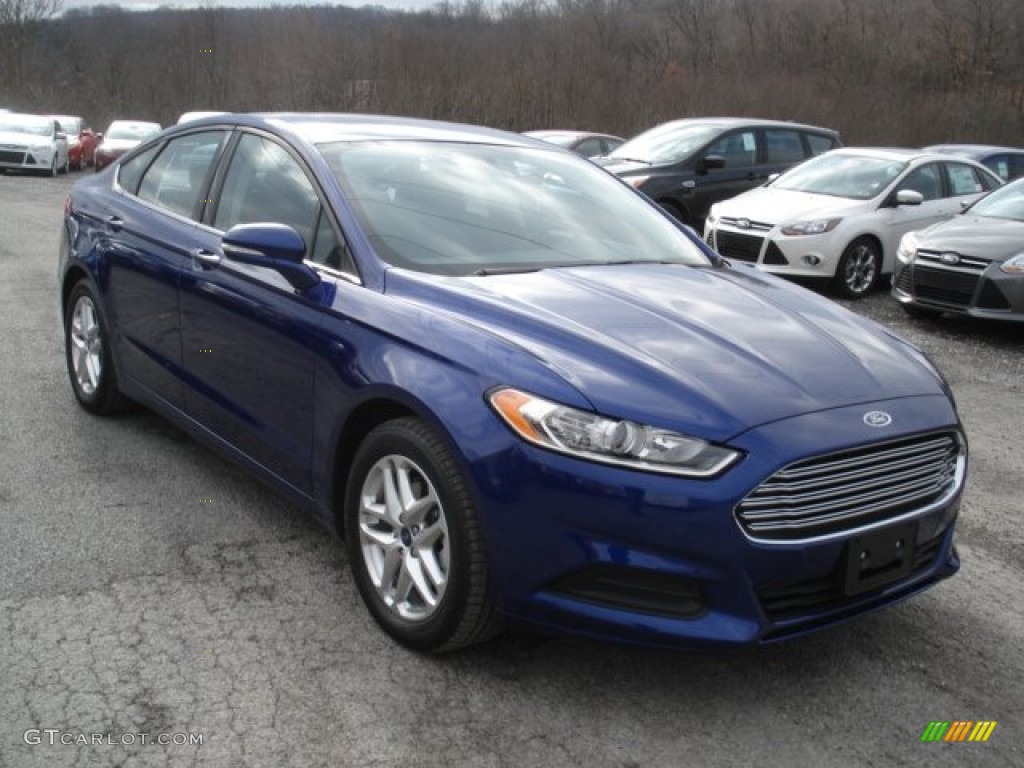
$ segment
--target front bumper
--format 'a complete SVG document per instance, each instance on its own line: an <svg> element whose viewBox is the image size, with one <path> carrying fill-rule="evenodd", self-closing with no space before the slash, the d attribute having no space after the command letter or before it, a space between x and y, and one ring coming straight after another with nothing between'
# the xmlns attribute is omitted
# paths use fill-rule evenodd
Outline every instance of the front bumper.
<svg viewBox="0 0 1024 768"><path fill-rule="evenodd" d="M893 277L893 296L902 304L920 307L925 309L982 318L1024 323L1024 276L1004 273L997 264L966 259L954 266L943 264L940 259L923 256L908 264L897 261Z"/></svg>
<svg viewBox="0 0 1024 768"><path fill-rule="evenodd" d="M716 648L758 645L819 629L904 599L955 573L960 565L951 544L963 486L966 452L961 459L955 483L933 502L866 525L794 542L753 539L741 527L735 510L740 501L769 476L798 460L879 439L878 430L865 425L840 432L835 425L877 407L891 413L901 436L937 430L960 432L955 415L946 397L904 399L793 418L751 431L730 444L747 451L744 460L717 480L701 482L628 471L579 461L521 444L477 468L498 602L503 613L513 621L549 631L657 647ZM851 548L868 536L883 537L887 531L911 532L906 570L867 589L851 589L848 575Z"/></svg>
<svg viewBox="0 0 1024 768"><path fill-rule="evenodd" d="M0 169L9 169L39 171L49 170L53 155L53 151L49 149L33 149L25 146L15 145L3 145L0 149Z"/></svg>
<svg viewBox="0 0 1024 768"><path fill-rule="evenodd" d="M750 222L748 227L741 227L719 222L705 224L704 241L727 259L752 263L768 272L788 276L812 278L829 278L834 277L843 246L843 240L834 231L815 235L785 236L778 227L767 223Z"/></svg>

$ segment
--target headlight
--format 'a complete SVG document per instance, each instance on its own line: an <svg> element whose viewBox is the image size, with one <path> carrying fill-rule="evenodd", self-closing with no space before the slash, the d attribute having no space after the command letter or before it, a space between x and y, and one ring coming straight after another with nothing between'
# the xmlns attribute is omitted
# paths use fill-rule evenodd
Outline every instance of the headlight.
<svg viewBox="0 0 1024 768"><path fill-rule="evenodd" d="M525 440L551 450L594 461L646 471L700 478L710 477L724 470L741 456L738 452L703 440L670 431L623 420L617 420L562 405L510 388L502 388L489 394L490 403L507 424Z"/></svg>
<svg viewBox="0 0 1024 768"><path fill-rule="evenodd" d="M915 260L918 243L917 237L915 233L911 232L904 235L901 240L897 252L897 259L904 264L911 264Z"/></svg>
<svg viewBox="0 0 1024 768"><path fill-rule="evenodd" d="M1020 253L1000 264L1000 270L1009 274L1019 275L1024 274L1024 253Z"/></svg>
<svg viewBox="0 0 1024 768"><path fill-rule="evenodd" d="M638 188L646 182L651 177L648 175L642 175L638 176L624 177L623 180L631 186L635 188Z"/></svg>
<svg viewBox="0 0 1024 768"><path fill-rule="evenodd" d="M781 229L782 233L789 236L812 235L826 233L832 231L843 220L840 218L832 218L828 219L822 219L802 221L786 226Z"/></svg>

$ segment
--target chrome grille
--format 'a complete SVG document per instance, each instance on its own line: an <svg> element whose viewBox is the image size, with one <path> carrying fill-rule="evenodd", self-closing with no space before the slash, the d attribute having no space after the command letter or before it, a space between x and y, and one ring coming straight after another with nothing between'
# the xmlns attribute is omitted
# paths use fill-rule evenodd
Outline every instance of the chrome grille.
<svg viewBox="0 0 1024 768"><path fill-rule="evenodd" d="M960 442L955 434L943 433L922 436L870 446L798 462L778 471L745 497L735 511L743 530L754 539L787 541L827 536L895 518L938 500L950 492L957 482Z"/></svg>
<svg viewBox="0 0 1024 768"><path fill-rule="evenodd" d="M729 217L721 217L719 220L720 224L743 229L766 232L771 230L773 225L769 223L754 221L746 219L733 218Z"/></svg>
<svg viewBox="0 0 1024 768"><path fill-rule="evenodd" d="M985 270L991 262L987 259L959 254L955 254L958 260L954 266L960 269L965 269L974 272L981 272ZM942 255L946 252L919 250L916 255L918 262L943 267L947 265L942 260Z"/></svg>

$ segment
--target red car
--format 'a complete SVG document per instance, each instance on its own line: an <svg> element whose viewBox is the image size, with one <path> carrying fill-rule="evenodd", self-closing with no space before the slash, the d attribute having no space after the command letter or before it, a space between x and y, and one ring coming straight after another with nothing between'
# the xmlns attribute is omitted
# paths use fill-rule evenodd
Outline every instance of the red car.
<svg viewBox="0 0 1024 768"><path fill-rule="evenodd" d="M58 122L62 131L67 135L70 169L79 170L94 163L95 151L102 134L97 135L88 126L82 117L63 115L51 115L50 117Z"/></svg>

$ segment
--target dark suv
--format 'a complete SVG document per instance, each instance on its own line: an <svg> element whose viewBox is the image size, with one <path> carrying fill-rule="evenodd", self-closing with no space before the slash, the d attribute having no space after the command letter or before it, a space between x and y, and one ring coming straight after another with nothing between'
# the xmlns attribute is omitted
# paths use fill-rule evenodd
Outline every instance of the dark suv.
<svg viewBox="0 0 1024 768"><path fill-rule="evenodd" d="M806 159L842 145L839 134L834 130L795 123L744 118L693 118L664 123L631 139L597 162L647 195L686 224L700 229L711 205L762 184L773 174L779 173Z"/></svg>

